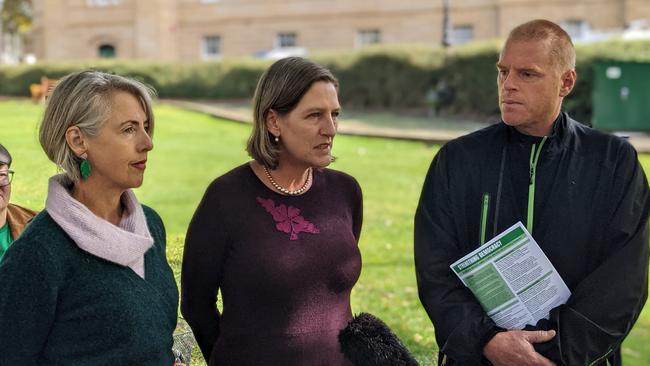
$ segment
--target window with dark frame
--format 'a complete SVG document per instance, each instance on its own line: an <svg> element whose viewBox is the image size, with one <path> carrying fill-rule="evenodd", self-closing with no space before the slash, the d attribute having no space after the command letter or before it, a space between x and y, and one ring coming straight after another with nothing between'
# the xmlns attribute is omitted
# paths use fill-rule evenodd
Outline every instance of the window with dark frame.
<svg viewBox="0 0 650 366"><path fill-rule="evenodd" d="M115 58L116 56L116 51L115 47L111 44L101 44L98 48L98 54L99 58Z"/></svg>
<svg viewBox="0 0 650 366"><path fill-rule="evenodd" d="M381 43L381 31L378 29L362 29L357 32L357 46L361 47L369 45Z"/></svg>
<svg viewBox="0 0 650 366"><path fill-rule="evenodd" d="M94 7L100 7L115 6L120 4L121 0L86 0L86 4L89 6Z"/></svg>
<svg viewBox="0 0 650 366"><path fill-rule="evenodd" d="M202 58L205 60L215 59L220 57L221 53L221 37L217 35L209 35L203 37L202 52Z"/></svg>
<svg viewBox="0 0 650 366"><path fill-rule="evenodd" d="M277 34L277 48L297 47L297 36L295 32L282 32Z"/></svg>
<svg viewBox="0 0 650 366"><path fill-rule="evenodd" d="M590 27L589 23L583 20L579 19L567 19L569 20L561 21L560 25L569 35L572 39L577 40L587 37L590 32Z"/></svg>
<svg viewBox="0 0 650 366"><path fill-rule="evenodd" d="M474 40L474 29L473 25L465 24L460 24L458 25L454 25L451 30L449 39L452 45L459 45L470 42L470 41Z"/></svg>

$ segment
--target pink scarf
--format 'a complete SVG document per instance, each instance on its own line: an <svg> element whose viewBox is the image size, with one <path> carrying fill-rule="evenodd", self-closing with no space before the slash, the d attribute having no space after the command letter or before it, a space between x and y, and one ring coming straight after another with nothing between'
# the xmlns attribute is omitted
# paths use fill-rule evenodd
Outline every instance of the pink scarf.
<svg viewBox="0 0 650 366"><path fill-rule="evenodd" d="M153 239L149 231L142 207L138 202L132 190L128 190L122 195L121 200L125 208L121 221L118 226L96 216L84 205L72 197L66 186L71 186L67 177L62 174L51 177L48 184L48 194L46 202L46 210L56 223L69 235L79 248L91 254L114 263L131 268L135 273L144 279L144 253L153 246Z"/></svg>

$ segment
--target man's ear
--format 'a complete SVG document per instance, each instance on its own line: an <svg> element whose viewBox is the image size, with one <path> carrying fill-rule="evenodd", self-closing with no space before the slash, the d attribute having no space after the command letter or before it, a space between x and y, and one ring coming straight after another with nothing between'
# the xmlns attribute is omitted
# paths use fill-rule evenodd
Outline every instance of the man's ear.
<svg viewBox="0 0 650 366"><path fill-rule="evenodd" d="M87 152L87 144L84 136L80 130L77 126L71 126L66 130L65 137L66 141L68 145L75 155L80 157Z"/></svg>
<svg viewBox="0 0 650 366"><path fill-rule="evenodd" d="M271 109L267 112L266 117L265 123L268 131L272 134L277 137L279 137L281 133L279 119L279 114L275 111Z"/></svg>
<svg viewBox="0 0 650 366"><path fill-rule="evenodd" d="M577 79L577 75L575 69L571 69L571 70L565 72L562 76L562 82L559 95L562 97L565 97L571 92L575 85Z"/></svg>

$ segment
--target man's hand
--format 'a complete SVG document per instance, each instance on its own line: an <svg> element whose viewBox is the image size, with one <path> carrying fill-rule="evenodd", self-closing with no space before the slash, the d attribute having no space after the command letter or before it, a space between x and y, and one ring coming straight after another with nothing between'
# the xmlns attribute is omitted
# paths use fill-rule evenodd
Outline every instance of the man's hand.
<svg viewBox="0 0 650 366"><path fill-rule="evenodd" d="M546 342L553 338L556 334L555 330L545 331L525 331L516 330L497 333L483 348L483 354L494 366L553 366L556 364L535 351L532 344Z"/></svg>

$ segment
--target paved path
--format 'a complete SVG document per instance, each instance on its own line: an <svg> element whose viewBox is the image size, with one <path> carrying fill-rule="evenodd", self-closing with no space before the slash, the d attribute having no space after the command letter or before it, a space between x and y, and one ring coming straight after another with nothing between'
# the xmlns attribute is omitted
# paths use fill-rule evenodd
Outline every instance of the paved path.
<svg viewBox="0 0 650 366"><path fill-rule="evenodd" d="M472 131L450 130L412 129L380 127L372 125L360 123L344 123L339 126L338 133L346 135L351 135L375 137L392 138L427 142L432 143L444 143L450 140L468 133ZM237 122L251 124L253 119L249 114L238 110L208 103L191 101L171 100L166 99L161 102L186 109L203 113L219 118ZM629 142L635 147L638 152L650 153L650 135L645 133L629 133Z"/></svg>

